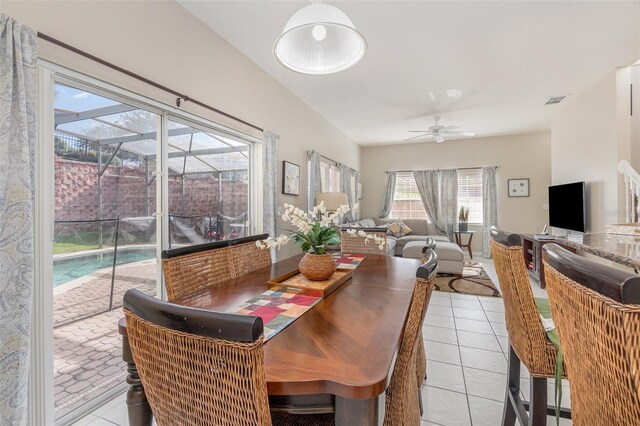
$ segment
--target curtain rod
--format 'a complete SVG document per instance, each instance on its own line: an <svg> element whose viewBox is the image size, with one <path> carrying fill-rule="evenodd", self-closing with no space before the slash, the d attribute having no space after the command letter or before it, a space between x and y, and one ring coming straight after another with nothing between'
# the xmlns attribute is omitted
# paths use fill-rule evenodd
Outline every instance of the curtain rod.
<svg viewBox="0 0 640 426"><path fill-rule="evenodd" d="M319 154L321 157L334 163L338 166L341 165L343 165L343 163L337 161L325 156L321 154ZM309 156L312 153L316 152L315 150L306 151ZM357 170L347 166L351 171L356 172Z"/></svg>
<svg viewBox="0 0 640 426"><path fill-rule="evenodd" d="M264 129L218 109L158 83L140 75L109 62L52 37L38 31L37 37L43 40L63 48L119 72L176 96L176 106L180 107L181 101L189 102L219 114L243 124L264 133Z"/></svg>
<svg viewBox="0 0 640 426"><path fill-rule="evenodd" d="M418 171L423 171L421 170L387 170L389 171L385 171L385 173L388 173L392 171L398 173L398 172L402 173L406 173ZM482 167L468 167L464 168L457 168L454 170L476 170L484 168ZM498 168L498 166L486 166L489 167L493 167ZM435 169L438 170L445 170L443 169Z"/></svg>

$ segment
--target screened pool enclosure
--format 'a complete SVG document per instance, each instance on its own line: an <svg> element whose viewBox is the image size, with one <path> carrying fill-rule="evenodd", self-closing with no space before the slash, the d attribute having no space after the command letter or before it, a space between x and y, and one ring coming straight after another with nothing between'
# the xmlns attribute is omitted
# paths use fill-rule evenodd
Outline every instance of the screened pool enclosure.
<svg viewBox="0 0 640 426"><path fill-rule="evenodd" d="M131 100L81 85L56 83L54 89L55 198L53 271L54 375L56 416L60 418L123 382L125 373L120 356L121 344L115 325L121 316L122 297L129 288L137 288L153 296L159 291L157 255L161 249L239 237L248 234L250 222L249 170L251 155L251 143L237 135L195 120L138 105ZM159 192L166 198L158 201ZM166 180L160 179L166 169ZM162 213L163 205L169 207Z"/></svg>

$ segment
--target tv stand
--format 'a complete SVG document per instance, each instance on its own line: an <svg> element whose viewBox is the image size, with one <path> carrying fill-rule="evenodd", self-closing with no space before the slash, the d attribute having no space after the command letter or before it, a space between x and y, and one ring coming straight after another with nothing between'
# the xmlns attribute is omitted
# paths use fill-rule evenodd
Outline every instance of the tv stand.
<svg viewBox="0 0 640 426"><path fill-rule="evenodd" d="M521 234L523 245L522 247L525 264L530 275L539 282L542 289L546 288L546 283L544 273L544 266L542 260L542 249L545 244L550 243L555 243L568 250L575 253L575 249L564 244L562 244L562 240L537 240L530 234Z"/></svg>

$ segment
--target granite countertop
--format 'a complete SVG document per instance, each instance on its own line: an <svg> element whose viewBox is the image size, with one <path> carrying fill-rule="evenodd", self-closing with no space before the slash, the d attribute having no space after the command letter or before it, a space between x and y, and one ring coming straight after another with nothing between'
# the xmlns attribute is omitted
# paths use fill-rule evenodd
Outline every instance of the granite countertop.
<svg viewBox="0 0 640 426"><path fill-rule="evenodd" d="M574 236L558 238L556 242L612 261L635 269L640 269L640 235L636 236L630 235L597 233L599 234L586 234L578 236Z"/></svg>

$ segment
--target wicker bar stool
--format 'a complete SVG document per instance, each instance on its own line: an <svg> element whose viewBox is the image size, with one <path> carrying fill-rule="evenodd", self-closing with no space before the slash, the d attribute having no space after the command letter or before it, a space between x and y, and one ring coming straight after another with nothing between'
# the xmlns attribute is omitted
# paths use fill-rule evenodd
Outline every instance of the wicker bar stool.
<svg viewBox="0 0 640 426"><path fill-rule="evenodd" d="M546 244L543 249L543 258L551 308L562 347L570 383L572 406L572 419L575 425L640 425L640 276L609 267L578 256L554 244Z"/></svg>
<svg viewBox="0 0 640 426"><path fill-rule="evenodd" d="M429 250L426 256L426 262L416 271L416 282L413 293L412 301L406 323L403 331L396 361L390 382L385 394L385 409L384 426L400 425L406 426L413 425L418 426L420 422L420 396L419 387L416 392L416 345L430 295L434 288L435 276L437 272L437 257L433 251Z"/></svg>
<svg viewBox="0 0 640 426"><path fill-rule="evenodd" d="M234 276L238 277L264 267L271 266L272 262L271 255L271 251L266 249L261 249L256 246L256 241L263 240L270 236L267 234L261 234L230 240L229 241L231 259L233 266Z"/></svg>
<svg viewBox="0 0 640 426"><path fill-rule="evenodd" d="M269 407L264 367L263 334L263 320L258 317L229 314L190 308L161 301L136 290L128 290L124 297L124 308L127 324L129 344L153 414L159 426L206 425L253 425L268 426L272 424L272 416ZM291 415L274 413L273 425L330 425L334 423L333 414L313 415Z"/></svg>
<svg viewBox="0 0 640 426"><path fill-rule="evenodd" d="M194 291L220 283L233 277L233 266L227 240L167 250L162 251L162 265L164 278L168 299L173 302Z"/></svg>
<svg viewBox="0 0 640 426"><path fill-rule="evenodd" d="M346 232L349 229L354 229L378 236L386 239L386 228L354 228L344 227L340 229L341 243L341 253L352 254L387 255L387 245L385 241L383 250L380 250L378 246L375 242L370 241L366 243L365 238L358 236L351 235Z"/></svg>
<svg viewBox="0 0 640 426"><path fill-rule="evenodd" d="M502 424L506 426L514 425L517 417L522 425L546 425L547 415L555 415L555 407L547 406L547 378L555 378L557 349L547 338L545 329L541 321L532 290L522 251L522 240L520 235L505 232L493 226L490 231L492 254L504 301L506 326L509 334L508 376ZM531 404L520 399L520 365L522 361L531 374L530 385ZM570 417L570 413L562 409L560 417Z"/></svg>

